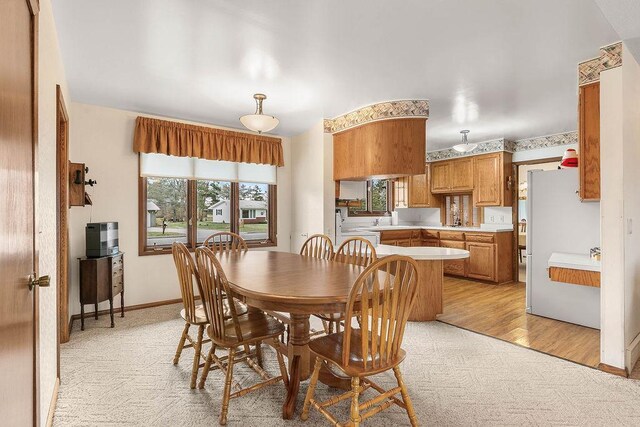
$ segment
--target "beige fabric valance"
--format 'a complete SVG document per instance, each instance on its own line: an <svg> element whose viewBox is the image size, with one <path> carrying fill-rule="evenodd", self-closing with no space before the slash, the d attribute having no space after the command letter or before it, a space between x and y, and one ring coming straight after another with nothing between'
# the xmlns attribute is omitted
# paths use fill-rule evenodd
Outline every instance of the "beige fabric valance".
<svg viewBox="0 0 640 427"><path fill-rule="evenodd" d="M216 160L284 166L284 162L281 139L277 138L212 128L144 117L137 117L133 146L134 152L155 153L184 157L194 157L211 160Z"/></svg>

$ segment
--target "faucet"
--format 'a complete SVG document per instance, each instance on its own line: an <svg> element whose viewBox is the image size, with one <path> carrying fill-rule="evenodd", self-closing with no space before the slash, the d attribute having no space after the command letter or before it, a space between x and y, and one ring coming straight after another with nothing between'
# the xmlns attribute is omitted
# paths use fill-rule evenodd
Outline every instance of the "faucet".
<svg viewBox="0 0 640 427"><path fill-rule="evenodd" d="M381 219L377 218L373 221L373 225L375 226L379 226L380 224L380 220Z"/></svg>

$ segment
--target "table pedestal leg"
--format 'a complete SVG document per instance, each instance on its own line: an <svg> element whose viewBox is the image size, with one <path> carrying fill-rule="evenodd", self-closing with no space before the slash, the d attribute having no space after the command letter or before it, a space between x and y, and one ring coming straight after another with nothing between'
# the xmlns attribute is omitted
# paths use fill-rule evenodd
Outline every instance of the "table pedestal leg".
<svg viewBox="0 0 640 427"><path fill-rule="evenodd" d="M290 332L288 348L289 374L289 385L285 402L283 406L283 419L292 419L295 413L300 383L301 380L307 380L310 376L310 353L308 345L309 341L309 315L290 314Z"/></svg>
<svg viewBox="0 0 640 427"><path fill-rule="evenodd" d="M443 275L443 260L417 260L419 281L417 294L413 309L408 319L410 321L427 321L436 320L436 315L443 312L442 303Z"/></svg>

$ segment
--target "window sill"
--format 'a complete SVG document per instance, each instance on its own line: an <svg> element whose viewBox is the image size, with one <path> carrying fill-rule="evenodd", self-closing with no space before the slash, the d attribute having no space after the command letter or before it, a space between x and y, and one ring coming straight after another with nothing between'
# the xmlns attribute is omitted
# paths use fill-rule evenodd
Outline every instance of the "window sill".
<svg viewBox="0 0 640 427"><path fill-rule="evenodd" d="M171 246L163 246L155 249L148 247L143 249L139 251L139 256L143 256L164 255L172 254L172 250ZM277 242L273 241L267 241L263 244L262 241L246 241L247 245L249 249L277 247ZM190 252L194 252L195 248L191 247L188 248Z"/></svg>

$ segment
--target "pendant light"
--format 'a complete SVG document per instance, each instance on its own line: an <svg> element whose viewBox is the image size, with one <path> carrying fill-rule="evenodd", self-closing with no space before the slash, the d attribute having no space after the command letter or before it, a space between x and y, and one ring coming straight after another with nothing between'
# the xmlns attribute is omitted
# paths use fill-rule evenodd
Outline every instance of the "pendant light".
<svg viewBox="0 0 640 427"><path fill-rule="evenodd" d="M472 151L477 148L478 144L474 143L469 143L467 139L467 134L471 131L467 130L461 130L460 132L462 135L462 142L452 147L455 151L463 153L467 153Z"/></svg>
<svg viewBox="0 0 640 427"><path fill-rule="evenodd" d="M254 98L256 101L256 113L245 115L240 118L241 123L250 130L260 133L269 131L275 128L279 124L279 120L273 116L263 114L262 103L267 97L265 94L254 94Z"/></svg>

